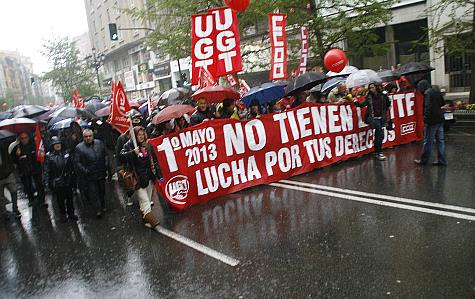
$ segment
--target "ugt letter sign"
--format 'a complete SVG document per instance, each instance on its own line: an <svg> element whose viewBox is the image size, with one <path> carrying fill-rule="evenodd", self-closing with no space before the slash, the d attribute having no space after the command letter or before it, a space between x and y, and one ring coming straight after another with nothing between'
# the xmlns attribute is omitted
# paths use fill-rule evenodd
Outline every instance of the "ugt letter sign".
<svg viewBox="0 0 475 299"><path fill-rule="evenodd" d="M192 15L192 85L198 84L199 70L202 67L208 70L214 78L241 71L242 69L242 61L240 47L240 41L238 25L236 13L231 8L220 8L211 10L206 14Z"/></svg>

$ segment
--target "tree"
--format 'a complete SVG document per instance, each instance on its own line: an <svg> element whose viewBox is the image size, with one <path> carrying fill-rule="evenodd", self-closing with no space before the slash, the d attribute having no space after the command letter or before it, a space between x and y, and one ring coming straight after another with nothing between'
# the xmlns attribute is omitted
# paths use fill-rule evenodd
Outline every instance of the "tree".
<svg viewBox="0 0 475 299"><path fill-rule="evenodd" d="M353 49L349 49L348 54L359 54L363 50L357 47L364 47L365 52L379 52L387 50L387 46L376 43L375 33L371 31L365 32L366 40L362 43L359 30L381 26L391 19L390 7L394 0L379 2L371 0L354 1L350 0L323 0L318 2L297 0L270 0L262 1L256 0L251 2L247 10L239 14L239 23L241 33L253 26L267 24L267 14L276 11L288 14L288 26L295 29L294 37L297 37L299 27L305 25L309 27L309 41L310 49L317 65L321 65L325 53L330 49L337 46L341 42L351 38L358 41ZM193 1L183 0L148 0L146 9L133 8L123 10L128 14L137 19L149 21L156 26L154 31L149 34L146 44L153 50L159 49L168 54L174 59L191 56L191 15L204 12L209 8L223 6L223 0L197 0ZM289 34L289 43L293 51L289 51L290 59L294 59L298 56L299 42ZM248 53L244 50L241 56L245 57Z"/></svg>
<svg viewBox="0 0 475 299"><path fill-rule="evenodd" d="M42 53L48 60L52 68L52 70L44 74L42 80L46 81L50 80L60 96L64 99L65 103L67 103L71 101L74 89L77 88L79 92L83 97L87 97L96 93L96 88L94 80L94 75L92 70L87 63L79 58L79 51L67 37L63 38L49 40L44 44Z"/></svg>
<svg viewBox="0 0 475 299"><path fill-rule="evenodd" d="M4 97L0 97L0 103L7 103L8 107L12 107L18 104L19 104L19 97L17 93L13 90L11 89L7 89Z"/></svg>
<svg viewBox="0 0 475 299"><path fill-rule="evenodd" d="M463 55L467 54L470 58L471 72L471 80L469 100L470 103L475 103L475 80L474 76L475 62L475 0L440 0L426 10L432 25L427 29L428 37L428 45L434 48L435 52L441 55L447 54L452 55Z"/></svg>

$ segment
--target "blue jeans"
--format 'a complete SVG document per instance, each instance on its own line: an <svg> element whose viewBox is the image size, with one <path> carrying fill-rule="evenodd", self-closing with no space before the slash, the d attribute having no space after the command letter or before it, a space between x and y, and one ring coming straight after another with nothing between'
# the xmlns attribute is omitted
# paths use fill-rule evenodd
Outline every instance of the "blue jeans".
<svg viewBox="0 0 475 299"><path fill-rule="evenodd" d="M374 152L377 153L381 153L382 151L382 145L384 137L384 135L382 125L382 119L373 119L372 126L375 130L374 147Z"/></svg>
<svg viewBox="0 0 475 299"><path fill-rule="evenodd" d="M443 122L439 124L431 125L426 125L424 131L424 139L423 150L421 158L421 163L425 164L429 162L431 156L432 146L435 139L437 147L438 153L438 162L443 164L447 164L447 159L445 149L444 127Z"/></svg>

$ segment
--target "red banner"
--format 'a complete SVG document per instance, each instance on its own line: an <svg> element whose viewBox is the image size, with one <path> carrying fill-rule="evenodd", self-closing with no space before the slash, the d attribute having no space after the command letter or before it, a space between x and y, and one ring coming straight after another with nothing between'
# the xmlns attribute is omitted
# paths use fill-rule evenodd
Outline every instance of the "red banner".
<svg viewBox="0 0 475 299"><path fill-rule="evenodd" d="M298 67L297 74L297 75L301 75L305 73L307 68L308 54L308 48L309 50L308 43L308 28L302 25L301 30L301 54L300 63Z"/></svg>
<svg viewBox="0 0 475 299"><path fill-rule="evenodd" d="M271 47L271 63L270 80L280 80L284 79L288 77L287 70L287 51L286 28L286 22L287 14L269 14L269 21L268 19Z"/></svg>
<svg viewBox="0 0 475 299"><path fill-rule="evenodd" d="M215 51L216 71L215 78L238 72L242 70L242 60L240 46L240 36L237 15L235 11L230 8L224 7L211 10L208 12L214 15L214 29L216 34Z"/></svg>
<svg viewBox="0 0 475 299"><path fill-rule="evenodd" d="M242 69L242 61L240 47L240 40L237 15L232 9L223 7L211 10L206 14L192 15L192 86L199 83L199 75L200 67L208 70L214 78L241 71Z"/></svg>
<svg viewBox="0 0 475 299"><path fill-rule="evenodd" d="M198 84L199 78L199 72L200 68L205 68L212 74L216 74L216 68L214 59L215 55L214 50L214 44L216 37L214 30L214 19L212 14L207 13L207 14L192 15L192 85Z"/></svg>
<svg viewBox="0 0 475 299"><path fill-rule="evenodd" d="M205 68L201 67L199 71L199 88L201 89L208 86L214 86L216 83L216 81L209 71Z"/></svg>
<svg viewBox="0 0 475 299"><path fill-rule="evenodd" d="M125 92L123 87L121 81L119 81L116 86L112 88L113 92L111 106L111 113L107 121L119 131L119 132L124 133L129 129L129 122L128 118L126 114L131 108Z"/></svg>
<svg viewBox="0 0 475 299"><path fill-rule="evenodd" d="M85 108L85 104L84 101L80 95L76 87L73 92L72 103L75 108Z"/></svg>
<svg viewBox="0 0 475 299"><path fill-rule="evenodd" d="M230 86L235 87L233 86L238 86L239 84L237 80L236 79L233 74L228 74L226 77L227 82Z"/></svg>
<svg viewBox="0 0 475 299"><path fill-rule="evenodd" d="M246 93L250 90L250 87L244 79L240 80L240 92L241 96Z"/></svg>
<svg viewBox="0 0 475 299"><path fill-rule="evenodd" d="M34 141L35 141L36 155L36 160L42 164L43 164L45 159L45 153L44 144L42 140L40 130L38 122L36 126Z"/></svg>
<svg viewBox="0 0 475 299"><path fill-rule="evenodd" d="M364 110L352 104L325 104L305 103L296 108L280 113L262 115L260 118L247 121L217 120L206 122L177 133L150 140L156 151L164 179L162 183L157 183L156 187L174 208L180 209L253 186L273 182L304 173L344 160L372 152L374 135L373 130L363 122ZM411 92L390 95L392 104L390 114L394 124L394 131L384 130L384 148L423 139L422 95Z"/></svg>

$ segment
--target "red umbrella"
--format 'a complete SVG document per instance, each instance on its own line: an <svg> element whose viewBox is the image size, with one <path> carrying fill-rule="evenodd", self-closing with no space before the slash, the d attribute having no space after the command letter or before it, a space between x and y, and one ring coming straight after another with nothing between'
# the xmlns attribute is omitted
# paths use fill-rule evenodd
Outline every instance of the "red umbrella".
<svg viewBox="0 0 475 299"><path fill-rule="evenodd" d="M192 112L195 108L193 106L187 105L172 105L165 108L156 114L152 120L152 124L159 124L170 120L175 118L179 118L185 114Z"/></svg>
<svg viewBox="0 0 475 299"><path fill-rule="evenodd" d="M6 130L19 134L25 132L31 132L35 130L36 128L36 121L26 118L14 118L12 119L7 119L0 122L0 129L5 130Z"/></svg>
<svg viewBox="0 0 475 299"><path fill-rule="evenodd" d="M221 103L224 99L228 99L239 100L240 96L239 92L233 89L217 85L218 86L209 86L196 91L192 96L193 100L197 100L201 98L205 98L209 103Z"/></svg>

